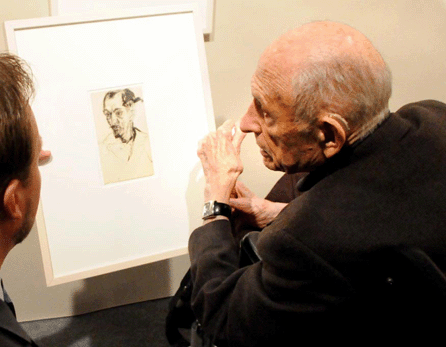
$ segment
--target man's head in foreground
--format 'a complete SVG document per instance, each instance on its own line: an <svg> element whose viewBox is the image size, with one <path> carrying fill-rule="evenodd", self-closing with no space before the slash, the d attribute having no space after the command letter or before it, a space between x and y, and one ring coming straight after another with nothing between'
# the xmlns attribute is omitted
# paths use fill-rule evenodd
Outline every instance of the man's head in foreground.
<svg viewBox="0 0 446 347"><path fill-rule="evenodd" d="M26 69L26 65L17 57L7 54L0 54L0 196L1 200L0 211L0 265L10 250L17 244L24 240L31 229L35 219L40 195L41 180L38 166L39 160L44 159L41 155L41 140L34 115L29 105L29 101L34 91L32 79Z"/></svg>
<svg viewBox="0 0 446 347"><path fill-rule="evenodd" d="M242 117L240 126L242 131L254 133L265 164L269 169L283 171L291 173L312 170L336 154L345 146L365 137L389 114L388 103L391 93L391 74L380 54L363 34L344 24L329 22L314 22L302 26L285 34L267 48L261 57L251 85L253 100L246 114Z"/></svg>

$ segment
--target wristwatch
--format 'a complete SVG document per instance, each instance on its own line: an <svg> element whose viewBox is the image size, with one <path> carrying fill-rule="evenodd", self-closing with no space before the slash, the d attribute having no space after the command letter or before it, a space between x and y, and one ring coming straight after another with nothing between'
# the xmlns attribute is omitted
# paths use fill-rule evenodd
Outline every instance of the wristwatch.
<svg viewBox="0 0 446 347"><path fill-rule="evenodd" d="M229 218L231 217L231 207L227 204L218 202L214 200L213 201L209 201L204 204L202 219L204 220L217 216L221 215L225 216Z"/></svg>

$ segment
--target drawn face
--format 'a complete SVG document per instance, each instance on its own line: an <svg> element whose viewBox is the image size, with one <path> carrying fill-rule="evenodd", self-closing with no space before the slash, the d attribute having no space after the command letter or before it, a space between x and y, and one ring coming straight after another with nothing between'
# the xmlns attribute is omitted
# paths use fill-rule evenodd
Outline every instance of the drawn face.
<svg viewBox="0 0 446 347"><path fill-rule="evenodd" d="M115 138L120 138L124 142L128 142L132 138L133 134L133 125L134 111L132 105L126 106L122 105L122 93L117 93L111 98L107 99L104 103L104 107L103 112L106 117L107 121L113 132Z"/></svg>

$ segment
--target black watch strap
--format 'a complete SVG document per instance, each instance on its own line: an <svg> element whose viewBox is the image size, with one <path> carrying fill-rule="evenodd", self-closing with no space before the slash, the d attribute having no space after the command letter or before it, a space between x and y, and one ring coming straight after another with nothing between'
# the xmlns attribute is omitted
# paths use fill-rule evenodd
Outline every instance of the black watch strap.
<svg viewBox="0 0 446 347"><path fill-rule="evenodd" d="M225 216L228 218L232 217L231 216L231 208L228 204L222 203L215 201L210 201L205 203L202 217L204 220L215 217L220 215Z"/></svg>

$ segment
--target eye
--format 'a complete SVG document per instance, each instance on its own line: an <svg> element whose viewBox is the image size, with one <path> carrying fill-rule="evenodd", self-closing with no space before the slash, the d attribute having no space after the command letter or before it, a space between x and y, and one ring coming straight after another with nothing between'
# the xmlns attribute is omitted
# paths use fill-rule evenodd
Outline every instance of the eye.
<svg viewBox="0 0 446 347"><path fill-rule="evenodd" d="M254 99L254 101L255 107L258 113L261 117L264 117L265 113L265 112L262 107L261 103L256 99Z"/></svg>
<svg viewBox="0 0 446 347"><path fill-rule="evenodd" d="M262 107L260 103L257 99L254 99L254 104L257 111L259 111L259 114L262 110Z"/></svg>
<svg viewBox="0 0 446 347"><path fill-rule="evenodd" d="M116 112L115 110L115 114L119 117L122 117L123 112L121 110L117 110Z"/></svg>

